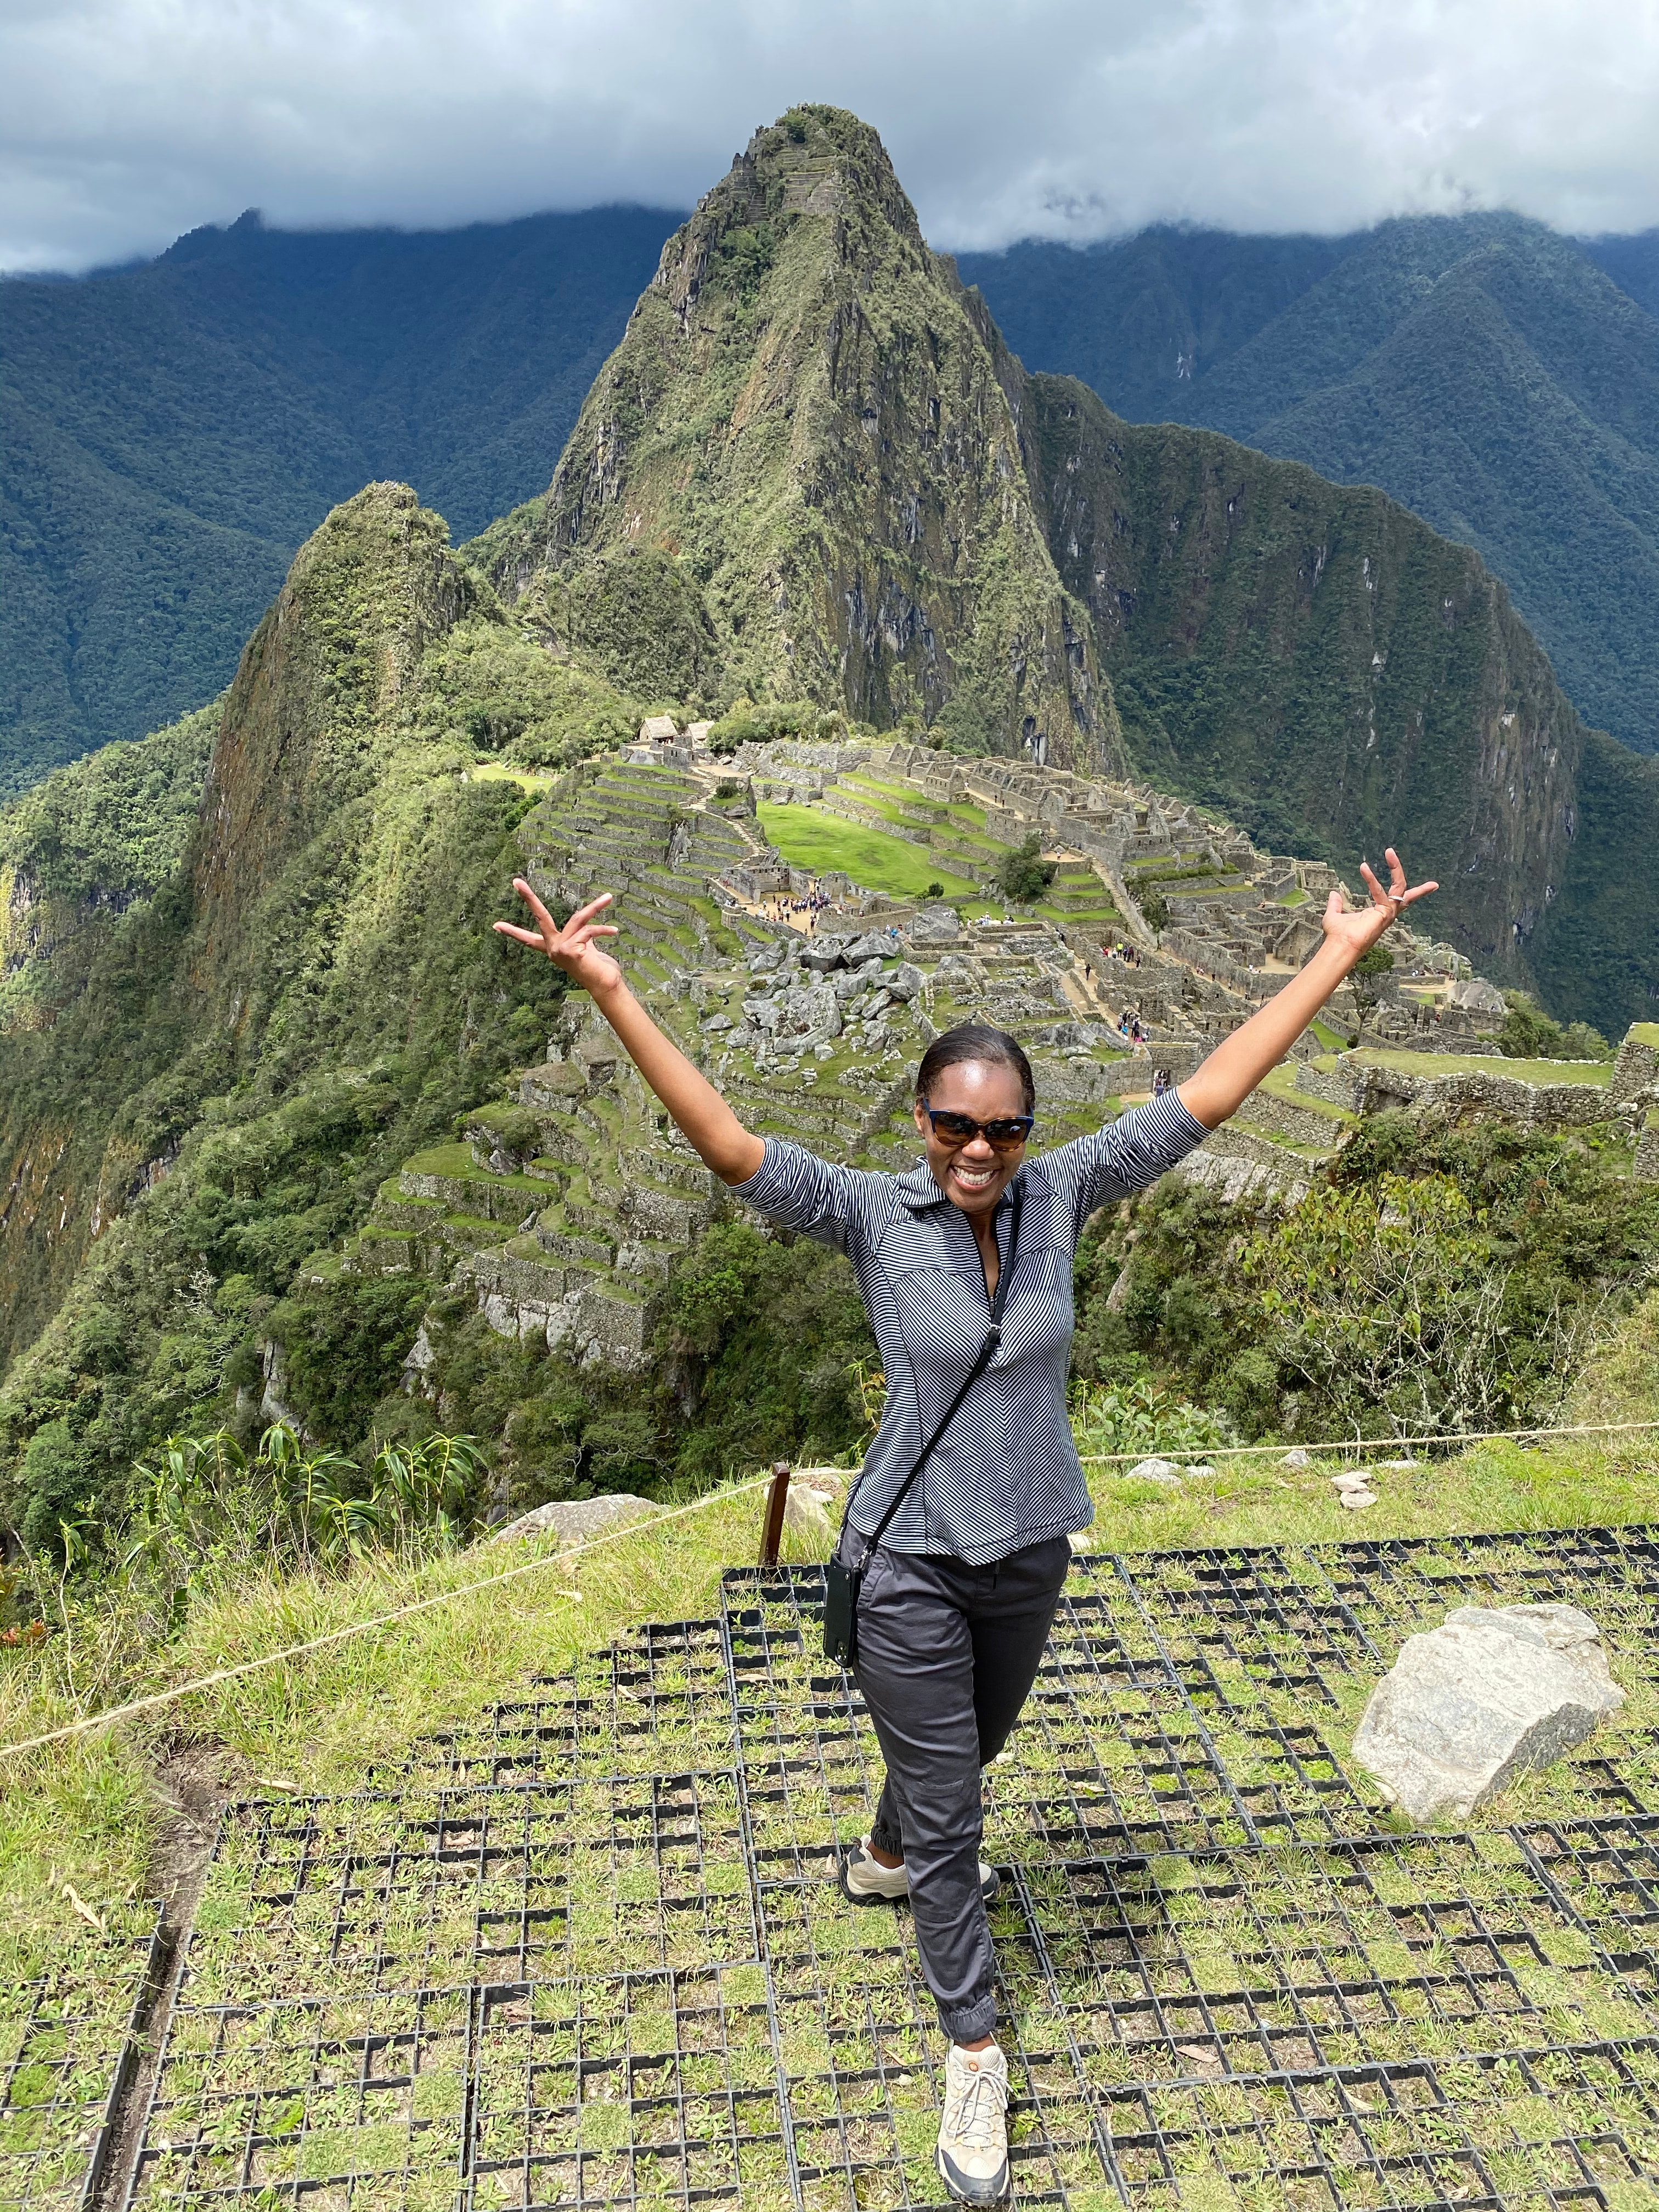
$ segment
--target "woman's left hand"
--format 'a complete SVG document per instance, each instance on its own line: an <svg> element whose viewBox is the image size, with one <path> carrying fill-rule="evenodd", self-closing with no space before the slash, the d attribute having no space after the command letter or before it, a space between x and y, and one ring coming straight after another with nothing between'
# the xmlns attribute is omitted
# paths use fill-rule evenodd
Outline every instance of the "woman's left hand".
<svg viewBox="0 0 1659 2212"><path fill-rule="evenodd" d="M1340 951L1350 967L1376 943L1406 907L1438 889L1437 882L1427 881L1408 890L1402 865L1393 847L1384 852L1390 880L1386 889L1367 862L1362 863L1361 875L1372 899L1370 906L1351 911L1346 908L1340 889L1332 890L1322 921L1324 938L1333 948Z"/></svg>

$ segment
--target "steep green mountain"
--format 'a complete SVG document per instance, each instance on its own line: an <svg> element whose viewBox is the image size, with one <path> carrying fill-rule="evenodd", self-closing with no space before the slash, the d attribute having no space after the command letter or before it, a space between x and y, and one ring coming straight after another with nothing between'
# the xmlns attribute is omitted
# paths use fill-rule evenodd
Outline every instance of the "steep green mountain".
<svg viewBox="0 0 1659 2212"><path fill-rule="evenodd" d="M296 549L332 505L376 477L399 477L470 532L542 484L594 374L653 264L670 216L622 208L439 234L271 232L253 218L191 234L154 263L70 283L16 280L0 284L0 792L110 738L135 738L213 697L231 678L242 642L278 588Z"/></svg>
<svg viewBox="0 0 1659 2212"><path fill-rule="evenodd" d="M1115 761L1118 733L1083 617L1060 588L1024 471L1017 421L1019 371L965 300L951 265L931 253L876 134L842 111L808 106L761 133L664 249L659 270L590 395L546 495L503 520L470 550L504 591L559 635L568 630L566 596L611 562L667 553L701 595L728 690L843 704L854 719L885 727L906 714L985 732L994 750L1088 766ZM721 680L712 668L695 686L712 692Z"/></svg>
<svg viewBox="0 0 1659 2212"><path fill-rule="evenodd" d="M1163 230L1081 253L1036 245L963 260L1028 367L1078 375L1124 416L1208 426L1343 483L1377 483L1443 533L1480 550L1547 649L1565 689L1586 717L1641 751L1659 750L1659 327L1652 313L1651 242L1605 241L1589 248L1515 216L1406 219L1343 240L1243 240Z"/></svg>
<svg viewBox="0 0 1659 2212"><path fill-rule="evenodd" d="M1479 560L1375 490L1345 489L1209 433L1121 422L1075 381L1032 377L1026 414L1062 575L1090 607L1137 767L1155 781L1224 809L1268 845L1326 855L1353 879L1359 859L1397 841L1415 872L1440 879L1439 923L1486 973L1517 979L1528 974L1528 945L1565 873L1573 843L1575 778L1585 733L1537 645Z"/></svg>

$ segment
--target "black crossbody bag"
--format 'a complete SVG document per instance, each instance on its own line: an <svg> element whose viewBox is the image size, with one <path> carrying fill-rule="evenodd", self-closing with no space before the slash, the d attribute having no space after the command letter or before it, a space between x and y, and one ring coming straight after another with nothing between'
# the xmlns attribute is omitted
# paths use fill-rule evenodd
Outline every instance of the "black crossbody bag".
<svg viewBox="0 0 1659 2212"><path fill-rule="evenodd" d="M1023 1178L1013 1184L1008 1253L990 1304L990 1326L983 1345L949 1408L933 1431L868 1540L857 1566L849 1566L833 1556L827 1565L823 1621L823 1650L826 1657L844 1668L852 1667L857 1656L857 1607L866 1567L903 1500L1001 1342L1000 1317L1006 1288L1014 1267L1024 1194Z"/></svg>

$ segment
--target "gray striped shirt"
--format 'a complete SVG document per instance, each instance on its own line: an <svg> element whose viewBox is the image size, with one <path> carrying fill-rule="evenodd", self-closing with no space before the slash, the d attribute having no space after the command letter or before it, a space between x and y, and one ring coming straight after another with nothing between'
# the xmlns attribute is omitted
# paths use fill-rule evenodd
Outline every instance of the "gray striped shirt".
<svg viewBox="0 0 1659 2212"><path fill-rule="evenodd" d="M979 1565L1087 1525L1094 1513L1066 1417L1066 1382L1074 1322L1071 1282L1076 1243L1091 1212L1150 1184L1208 1134L1170 1090L1103 1128L1025 1163L1023 1219L1002 1310L1002 1342L900 1508L883 1541L898 1551L945 1554ZM794 1144L768 1138L762 1167L734 1192L769 1220L846 1252L854 1265L882 1358L888 1388L884 1413L849 1510L853 1526L870 1534L977 1357L990 1323L983 1267L969 1220L944 1194L925 1160L903 1176L831 1165ZM1002 1266L1007 1269L1010 1196L1005 1191L996 1211Z"/></svg>

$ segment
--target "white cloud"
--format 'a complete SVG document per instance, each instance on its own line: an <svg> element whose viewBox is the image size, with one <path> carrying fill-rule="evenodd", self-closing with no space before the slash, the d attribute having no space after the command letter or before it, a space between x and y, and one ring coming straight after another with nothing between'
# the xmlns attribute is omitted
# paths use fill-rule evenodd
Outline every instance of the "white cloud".
<svg viewBox="0 0 1659 2212"><path fill-rule="evenodd" d="M1508 205L1571 230L1635 229L1659 222L1659 0L0 0L0 266L73 268L156 249L182 230L258 204L271 222L443 224L614 200L684 206L721 173L753 128L801 98L847 105L880 129L934 244L984 247L1030 234L1084 239L1171 218L1254 230L1342 230L1395 213Z"/></svg>

